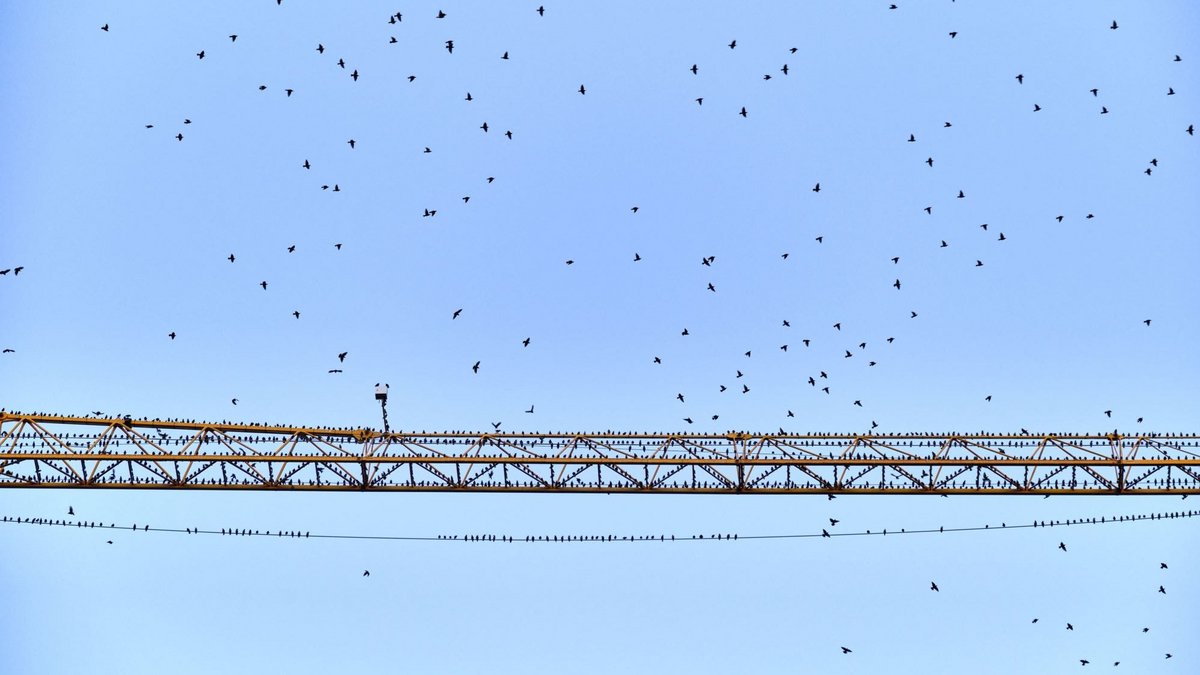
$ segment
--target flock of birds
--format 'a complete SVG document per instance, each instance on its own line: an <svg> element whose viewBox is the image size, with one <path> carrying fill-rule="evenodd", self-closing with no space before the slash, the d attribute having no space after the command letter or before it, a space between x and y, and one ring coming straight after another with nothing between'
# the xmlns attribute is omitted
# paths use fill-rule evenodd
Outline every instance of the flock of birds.
<svg viewBox="0 0 1200 675"><path fill-rule="evenodd" d="M789 354L811 348L816 344L833 345L837 360L814 365L801 386L815 394L831 396L838 386L834 374L843 363L861 364L863 368L874 368L887 357L886 348L896 341L895 335L851 336L849 328L843 332L843 321L833 322L821 330L794 335L791 317L779 317L778 338L769 350ZM367 67L349 63L320 42L312 46L312 57L324 61L324 67L339 69L352 84L374 76ZM723 394L747 396L754 392L751 367L735 368L713 382L713 388ZM895 139L897 143L913 145L913 171L940 171L936 156L919 151L925 131L917 130ZM689 408L690 391L676 391L673 398L679 405L679 420L690 426L706 419L713 422L720 421L720 412L715 410L697 411ZM895 272L888 275L892 280L880 293L906 294L904 255L894 255L879 263ZM781 62L760 77L765 81L778 81L790 77L797 67L781 60L797 54L797 47L785 47L780 50ZM453 19L443 10L432 16L414 18L398 12L380 19L393 26L419 23L427 19L453 25ZM704 88L706 67L700 63L680 62L679 78L690 78L697 90ZM1015 235L991 227L987 221L978 224L978 235L986 237L993 246L1007 246ZM756 111L750 106L738 104L723 111L733 123L753 123ZM328 355L327 374L342 375L352 349L346 348ZM1081 83L1080 96L1097 98L1095 115L1113 115L1097 86L1090 88ZM941 233L929 238L929 248L955 249L956 235ZM501 129L481 118L477 134L502 134L509 142L514 140L513 129ZM463 368L476 375L488 368L482 357L466 356L462 363ZM1016 71L1011 82L1014 96L1021 96L1032 76ZM971 269L985 268L989 263L985 259L971 256L970 260L951 260L946 264ZM1098 217L1088 211L1073 217L1064 213L1047 214L1047 221L1063 223L1071 219L1089 220ZM291 99L301 85L277 88L264 83L257 86L259 93L278 92ZM648 367L660 367L669 357L671 346L664 346L663 352L645 355ZM446 322L456 322L471 313L471 307L446 307ZM811 199L822 199L830 193L831 183L812 180ZM856 392L846 395L846 405L862 408L870 406L868 395ZM687 104L706 110L712 110L714 97L706 94L693 97ZM421 218L434 218L451 208L441 204L431 204L421 209ZM340 179L329 178L318 181L319 190L341 194ZM318 172L322 168L306 157L296 159L296 172ZM576 252L562 258L563 265L574 270L583 267L584 255ZM717 254L709 254L694 262L697 267L712 270L720 265ZM942 196L930 195L920 211L932 217ZM720 294L719 280L711 280L696 289L698 294ZM462 42L447 38L443 45L447 58L456 58L456 46L461 52ZM26 269L23 265L0 269L0 276L13 281ZM197 61L202 64L218 50L216 46L207 46L194 52ZM270 293L274 290L269 279L264 278L247 292ZM640 251L629 251L629 264L653 265ZM751 365L758 345L738 351L737 358ZM589 90L586 82L581 82L572 93L593 100L596 90ZM361 152L359 138L349 137L344 144L346 153ZM940 119L929 124L951 135L954 125L951 121ZM294 255L298 250L295 242L280 242L280 255ZM941 595L959 590L940 586L936 580L930 580L929 591ZM543 6L530 9L530 20L543 20L549 11ZM1152 177L1160 165L1157 158L1150 158L1142 173ZM831 517L822 532L822 538L832 537L831 531L842 521ZM224 49L238 49L239 33L229 33ZM967 188L943 196L948 200L968 200ZM170 341L187 337L183 329L173 329L165 334ZM525 350L538 343L532 335L516 341ZM181 127L170 136L179 144L189 140ZM1194 124L1175 130L1180 136L1194 137ZM642 210L638 204L620 207L628 210L629 217L636 218ZM471 106L477 97L465 90L460 105ZM1045 109L1041 103L1030 100L1030 114L1042 113ZM106 23L99 29L114 36L119 35L119 28ZM917 308L907 310L904 320L919 320L920 314ZM229 265L241 265L236 250L225 257ZM784 422L797 416L792 409L783 409L779 413ZM676 327L680 340L692 335L688 326ZM828 236L821 234L813 238L812 246L821 247ZM527 414L535 414L536 406L532 403L518 409ZM1150 593L1168 595L1164 581ZM472 196L464 193L459 200L465 209L471 202ZM1150 329L1153 319L1138 317L1136 322ZM298 322L304 315L297 306L289 314ZM489 175L480 182L493 186L499 176ZM779 261L787 264L792 252L780 251ZM329 243L333 251L342 251L345 242ZM1169 567L1164 561L1158 571L1165 580ZM1111 420L1114 410L1107 409L1096 413ZM1074 621L1064 621L1066 631L1076 631ZM1066 542L1059 542L1058 551L1069 555ZM739 49L735 38L726 45L730 51ZM855 650L842 644L840 651L848 656ZM1106 29L1116 32L1120 27L1115 19ZM510 52L504 51L497 59L510 61ZM1175 87L1169 87L1163 96L1176 96ZM1087 658L1079 658L1080 666L1087 666L1093 662ZM404 78L414 83L420 75L413 73ZM237 406L241 399L231 395L229 404ZM1184 60L1179 54L1168 60L1178 64ZM950 30L948 39L957 39L959 32ZM425 145L422 154L433 154L433 148ZM192 118L183 118L183 127L193 124ZM504 422L496 421L491 424L497 431ZM155 123L145 123L145 129L156 129ZM1162 658L1173 659L1173 653L1166 651ZM899 10L898 4L890 4L887 10ZM3 348L5 354L16 353L13 348ZM399 41L393 34L389 40L393 45ZM370 570L363 570L362 577L370 577ZM1152 628L1145 626L1140 631L1148 634ZM1142 423L1144 418L1138 415L1135 422ZM980 397L990 403L992 396ZM1032 618L1032 623L1039 624L1039 618ZM871 429L879 425L872 419ZM242 534L231 529L228 534ZM301 536L290 531L287 536Z"/></svg>
<svg viewBox="0 0 1200 675"><path fill-rule="evenodd" d="M801 381L815 394L829 396L837 392L836 369L857 363L872 369L888 357L885 348L895 343L895 335L877 336L878 340L846 334L842 321L833 322L822 331L793 335L791 320L780 317L778 344L771 347L786 355L818 344L829 347L824 359L837 352L840 362L815 363ZM742 366L711 383L720 394L752 395L755 388L750 367ZM315 57L340 70L352 83L373 75L364 65L361 69L341 57L334 59L333 51L320 42L313 46ZM719 410L698 411L690 408L687 391L676 391L673 397L680 405L679 421L690 426L701 421L718 422L721 418ZM905 293L903 258L896 254L886 261L896 270L889 285L894 293ZM696 87L703 89L705 68L699 63L681 64L681 77L693 79ZM328 375L342 375L351 350L345 349L330 355L331 363L325 368ZM978 226L980 232L990 235L996 246L1004 246L1013 236L1002 231L992 231L986 221ZM845 404L866 410L870 405L869 396L861 392L845 393ZM398 12L383 19L395 27L422 22L427 17L411 17ZM762 74L763 81L786 78L796 69L784 61L775 71ZM468 358L464 366L477 375L488 367L483 358ZM953 235L933 236L930 245L942 249L952 248ZM662 366L671 348L665 345L662 353L647 355L647 364ZM719 265L717 255L705 255L696 263L709 270ZM754 113L741 104L729 112L736 118L749 119ZM217 48L211 45L194 52L198 62L211 57ZM458 307L446 310L450 321L458 321L470 308ZM454 20L444 11L439 11L429 19L452 26ZM343 191L337 179L320 183L320 190ZM810 189L816 200L829 191L817 180ZM228 33L226 49L238 49L238 32ZM456 41L448 38L443 44L448 57L454 58ZM348 152L354 153L361 143L354 136L344 141ZM315 164L306 157L296 165L303 172L313 171ZM921 159L927 170L936 170L936 158L929 154ZM1015 88L1024 87L1029 78L1023 73L1014 73ZM435 217L440 210L436 204L423 209L422 217ZM797 415L791 408L779 411L783 424ZM710 280L702 288L705 293L719 293L719 286ZM530 9L535 20L547 16L545 6ZM636 250L629 256L633 264L646 264L644 257ZM263 293L273 291L269 278L256 283ZM291 98L301 84L280 88L284 96ZM900 140L920 147L917 131ZM1160 163L1153 157L1143 172L1150 176ZM280 250L295 255L297 243L280 244ZM480 134L490 134L494 129L485 119L479 126ZM1081 87L1081 92L1100 99L1100 89ZM976 269L986 266L985 260L976 258L965 263ZM165 334L172 341L185 335L175 328ZM462 104L469 106L476 99L469 91L464 93ZM524 349L536 343L531 335L519 340ZM537 406L530 402L528 406L516 409L534 415ZM226 258L229 264L238 264L237 252L230 252ZM304 315L299 307L289 312L297 322ZM969 198L962 188L950 197L961 200ZM581 96L588 95L587 83L581 83L576 91ZM936 125L947 131L954 126L952 122L943 120ZM687 326L678 327L681 339L692 334ZM931 216L937 203L929 203L921 210ZM909 309L907 319L919 320L918 309ZM641 208L637 204L628 207L630 215L636 217ZM730 51L740 48L736 38L726 45ZM814 238L814 245L821 245L827 236L821 234ZM703 106L707 96L696 96L693 103ZM1061 224L1069 217L1063 213L1052 218ZM181 129L173 137L180 143L186 138ZM116 30L105 23L100 29L116 35ZM797 47L784 48L785 55L796 55ZM751 359L754 348L744 349L743 358ZM230 405L238 405L242 398L230 395ZM260 83L257 90L267 93L272 87ZM1096 114L1109 114L1108 107L1102 104ZM576 265L575 257L565 258L565 266ZM330 244L337 251L343 250L343 241ZM1149 329L1152 318L1137 319ZM1031 103L1033 112L1042 112L1041 104ZM460 197L464 206L471 201L470 194ZM791 254L782 251L779 259L786 262ZM992 401L991 394L980 396L984 403ZM406 76L409 83L417 80L417 73ZM486 184L492 184L498 177L486 176ZM1189 136L1195 132L1191 124L1184 130ZM1108 28L1115 31L1120 27L1115 20ZM13 267L14 278L25 268ZM504 422L498 420L491 425L498 430ZM509 60L508 50L496 58ZM184 117L183 125L192 125L192 119ZM1091 219L1097 216L1088 212L1083 219ZM5 348L3 353L16 353L13 348ZM957 31L951 31L948 37L957 38ZM512 140L512 129L503 133ZM871 419L871 430L880 424ZM1112 418L1112 410L1105 410L1106 417ZM1173 86L1165 94L1176 95ZM394 44L398 39L392 34L389 41ZM154 129L156 124L146 123L147 129ZM7 275L10 269L2 269L0 275ZM433 151L427 146L422 151L427 154ZM1175 54L1174 63L1184 59Z"/></svg>
<svg viewBox="0 0 1200 675"><path fill-rule="evenodd" d="M666 534L616 535L527 535L519 537L504 534L444 534L433 537L371 537L378 539L429 540L448 542L487 543L611 543L701 541L736 541L740 539L783 538L808 537L817 535L759 535L746 537L735 533L694 534L681 537ZM127 529L114 523L78 519L74 506L68 506L66 518L11 517L6 515L0 518L0 522L8 523L58 526L115 531ZM353 538L358 535L313 535L311 531L291 530L262 530L251 528L221 528L216 530L186 527L181 531L187 534L218 534L224 536L244 536L309 539L315 536L319 538ZM1195 511L1161 513L1059 521L1042 521L1020 527L1050 527L1109 522L1113 523L1172 518L1190 518L1200 514ZM153 529L148 523L132 523L128 529L132 532L149 532ZM1170 568L1167 562L1159 562L1157 568L1160 578L1164 578ZM1168 595L1165 583L1159 581L1152 593L1158 595ZM929 592L941 594L943 590L936 580L930 580ZM1062 630L1074 632L1076 619L1064 620ZM1064 554L1070 551L1065 541L1060 541L1055 549ZM853 654L855 649L842 645L838 647L843 655ZM832 517L828 519L830 529L840 524L841 520ZM828 529L822 528L820 538L833 538ZM172 528L153 528L157 532L180 532ZM1093 662L1087 658L1079 658L1080 666L1087 666ZM1144 635L1151 632L1150 626L1142 626L1138 632ZM1174 658L1173 652L1163 652L1163 660ZM371 577L371 569L363 569L361 577ZM986 526L982 528L959 528L954 531L990 529ZM1033 617L1030 624L1039 624L1041 617ZM114 539L104 539L105 545L114 545ZM928 533L934 530L914 530L913 533ZM997 530L1007 529L1007 523L1001 523ZM1112 663L1114 667L1122 665L1119 660ZM938 528L936 532L946 532L946 528ZM865 534L872 534L872 530L866 530ZM904 528L897 533L907 533ZM885 528L880 534L888 534Z"/></svg>

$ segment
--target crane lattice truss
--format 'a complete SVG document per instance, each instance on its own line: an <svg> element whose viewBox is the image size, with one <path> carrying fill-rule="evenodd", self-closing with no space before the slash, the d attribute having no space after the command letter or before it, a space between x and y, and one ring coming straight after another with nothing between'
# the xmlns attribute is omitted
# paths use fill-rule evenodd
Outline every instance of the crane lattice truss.
<svg viewBox="0 0 1200 675"><path fill-rule="evenodd" d="M304 428L263 425L59 416L0 412L0 487L117 488L605 493L870 494L1200 494L1200 436L1181 434L979 434L782 435L726 434L382 432L359 428Z"/></svg>

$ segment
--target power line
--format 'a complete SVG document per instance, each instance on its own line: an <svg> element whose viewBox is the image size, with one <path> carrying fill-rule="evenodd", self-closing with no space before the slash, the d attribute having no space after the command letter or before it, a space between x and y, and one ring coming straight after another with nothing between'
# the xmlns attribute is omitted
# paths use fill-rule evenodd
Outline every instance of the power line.
<svg viewBox="0 0 1200 675"><path fill-rule="evenodd" d="M364 535L329 533L314 533L296 530L259 530L251 528L225 528L213 529L139 526L135 524L128 527L90 521L2 516L0 524L30 525L84 529L97 529L116 532L168 533L224 536L348 540L490 543L542 543L697 542L766 540L915 535L1014 530L1089 525L1106 525L1193 517L1200 516L1200 511L1178 511L1058 520L1046 520L1010 525L1004 522L997 526L990 524L966 527L908 528L853 531L765 534L716 533L680 535L617 535L613 534L597 535L563 534L514 535L485 533L449 534L429 536L399 535Z"/></svg>

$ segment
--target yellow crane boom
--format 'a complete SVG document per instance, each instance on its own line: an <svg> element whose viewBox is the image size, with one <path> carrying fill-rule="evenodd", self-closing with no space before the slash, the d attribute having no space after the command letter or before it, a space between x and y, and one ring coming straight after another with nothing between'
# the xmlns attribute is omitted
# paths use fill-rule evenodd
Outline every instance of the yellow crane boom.
<svg viewBox="0 0 1200 675"><path fill-rule="evenodd" d="M1200 436L1189 434L937 434L799 434L503 433L380 431L363 428L303 427L148 419L87 417L0 412L0 487L190 489L737 494L1172 494L1200 494Z"/></svg>

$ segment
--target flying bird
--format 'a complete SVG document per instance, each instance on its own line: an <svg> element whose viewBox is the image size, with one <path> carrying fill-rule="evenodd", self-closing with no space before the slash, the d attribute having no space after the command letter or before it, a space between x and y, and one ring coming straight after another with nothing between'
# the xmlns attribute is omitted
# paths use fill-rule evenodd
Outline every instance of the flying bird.
<svg viewBox="0 0 1200 675"><path fill-rule="evenodd" d="M337 355L339 360L339 362L344 362L345 359L348 354L348 352L342 352Z"/></svg>
<svg viewBox="0 0 1200 675"><path fill-rule="evenodd" d="M481 361L476 361L472 367L472 371L477 374L480 366Z"/></svg>
<svg viewBox="0 0 1200 675"><path fill-rule="evenodd" d="M938 587L936 583L935 582L931 582L931 590L936 592L940 592Z"/></svg>
<svg viewBox="0 0 1200 675"><path fill-rule="evenodd" d="M585 86L581 84L578 91L581 95L585 95L586 91Z"/></svg>
<svg viewBox="0 0 1200 675"><path fill-rule="evenodd" d="M748 114L746 108L743 106L740 111L739 114L745 118Z"/></svg>

